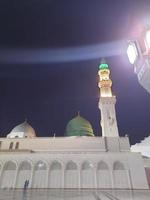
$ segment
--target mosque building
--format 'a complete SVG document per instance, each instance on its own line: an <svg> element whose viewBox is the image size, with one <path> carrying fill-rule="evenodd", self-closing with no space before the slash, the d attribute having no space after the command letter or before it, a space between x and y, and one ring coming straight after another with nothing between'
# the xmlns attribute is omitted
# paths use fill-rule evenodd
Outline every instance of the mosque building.
<svg viewBox="0 0 150 200"><path fill-rule="evenodd" d="M101 119L100 123L102 128L102 137L96 137L93 132L92 125L78 113L67 125L64 137L37 137L35 131L27 121L26 121L12 129L6 138L0 138L0 188L6 189L33 188L47 188L60 189L58 188L77 189L127 189L131 190L136 189L149 189L150 185L150 159L146 160L140 153L135 152L131 152L129 140L127 136L120 138L117 124L115 107L116 99L112 92L112 81L110 78L110 70L108 64L103 60L99 66L98 74L99 78L98 86L99 88L99 107L101 114Z"/></svg>

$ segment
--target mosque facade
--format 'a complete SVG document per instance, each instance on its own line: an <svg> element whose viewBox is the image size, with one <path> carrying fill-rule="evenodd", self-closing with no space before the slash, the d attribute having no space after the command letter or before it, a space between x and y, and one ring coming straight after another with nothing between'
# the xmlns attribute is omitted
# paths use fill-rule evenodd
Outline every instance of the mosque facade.
<svg viewBox="0 0 150 200"><path fill-rule="evenodd" d="M78 115L68 122L64 137L36 137L35 131L27 121L17 126L8 134L6 138L0 138L0 188L6 189L23 188L46 188L57 189L61 188L76 189L142 189L149 189L150 185L150 176L148 175L150 170L150 160L145 161L142 155L137 152L131 152L130 145L128 137L120 137L117 124L115 106L116 98L112 93L112 82L110 78L110 72L108 64L103 61L99 66L98 76L99 74L99 81L98 85L100 93L99 102L99 108L101 112L101 119L100 123L102 128L102 137L95 137L92 127L89 121L85 119L78 113Z"/></svg>

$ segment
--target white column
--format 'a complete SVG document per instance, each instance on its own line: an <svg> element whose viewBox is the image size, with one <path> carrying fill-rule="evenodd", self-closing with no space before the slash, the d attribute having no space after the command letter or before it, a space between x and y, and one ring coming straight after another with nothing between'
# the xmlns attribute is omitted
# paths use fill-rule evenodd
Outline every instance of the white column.
<svg viewBox="0 0 150 200"><path fill-rule="evenodd" d="M51 173L51 165L52 163L49 164L48 179L48 189L50 185Z"/></svg>
<svg viewBox="0 0 150 200"><path fill-rule="evenodd" d="M114 188L114 174L112 169L110 172L111 187L112 188Z"/></svg>
<svg viewBox="0 0 150 200"><path fill-rule="evenodd" d="M2 184L1 186L2 182L2 177L3 173L2 173L4 170L4 162L1 166L0 177L0 188L2 188Z"/></svg>
<svg viewBox="0 0 150 200"><path fill-rule="evenodd" d="M13 188L16 188L17 178L18 178L19 166L17 166L16 171L14 182L14 184Z"/></svg>
<svg viewBox="0 0 150 200"><path fill-rule="evenodd" d="M0 181L1 183L1 179L2 171L2 167L1 165L0 174Z"/></svg>
<svg viewBox="0 0 150 200"><path fill-rule="evenodd" d="M66 167L62 166L62 188L64 188L65 184L65 179L64 181L65 177L65 168Z"/></svg>
<svg viewBox="0 0 150 200"><path fill-rule="evenodd" d="M132 182L130 174L130 170L126 170L127 172L126 171L128 180L129 187L130 189L134 188L132 186Z"/></svg>
<svg viewBox="0 0 150 200"><path fill-rule="evenodd" d="M50 168L48 164L47 168L46 179L46 183L48 189L49 186L49 178Z"/></svg>
<svg viewBox="0 0 150 200"><path fill-rule="evenodd" d="M33 178L34 174L34 165L32 165L31 172L31 176L29 186L29 188L32 188L33 186L33 180L34 176Z"/></svg>
<svg viewBox="0 0 150 200"><path fill-rule="evenodd" d="M78 179L78 187L80 190L81 186L81 166L79 166L78 170L78 174L79 178Z"/></svg>
<svg viewBox="0 0 150 200"><path fill-rule="evenodd" d="M82 183L81 176L81 163L78 167L78 171L79 181L79 188L80 190L82 186L81 181Z"/></svg>
<svg viewBox="0 0 150 200"><path fill-rule="evenodd" d="M93 187L97 188L97 168L95 164L94 165L94 180L95 186Z"/></svg>

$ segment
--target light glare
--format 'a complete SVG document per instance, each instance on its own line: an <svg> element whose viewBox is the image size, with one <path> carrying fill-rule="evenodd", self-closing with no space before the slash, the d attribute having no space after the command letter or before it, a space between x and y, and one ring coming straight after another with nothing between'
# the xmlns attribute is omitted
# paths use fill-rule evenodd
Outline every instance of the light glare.
<svg viewBox="0 0 150 200"><path fill-rule="evenodd" d="M150 29L148 32L147 30L146 37L146 41L148 49L150 50Z"/></svg>
<svg viewBox="0 0 150 200"><path fill-rule="evenodd" d="M134 64L136 60L138 55L137 50L135 43L130 43L127 49L127 53L129 60L131 64Z"/></svg>
<svg viewBox="0 0 150 200"><path fill-rule="evenodd" d="M32 64L39 63L57 63L72 62L97 59L98 58L108 57L120 55L124 53L123 49L124 45L125 45L124 40L117 40L119 41L114 41L106 43L94 44L81 46L71 47L51 48L30 49L12 49L0 48L0 62L11 64L13 63L17 64L21 63L25 63L29 64L34 63Z"/></svg>

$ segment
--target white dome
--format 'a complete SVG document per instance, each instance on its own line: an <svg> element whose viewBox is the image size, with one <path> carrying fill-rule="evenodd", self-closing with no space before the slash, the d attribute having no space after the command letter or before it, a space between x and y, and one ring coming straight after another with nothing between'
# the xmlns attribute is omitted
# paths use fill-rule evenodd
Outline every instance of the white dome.
<svg viewBox="0 0 150 200"><path fill-rule="evenodd" d="M19 125L18 125L12 129L12 130L7 136L7 138L17 138L15 137L22 138L31 138L36 137L35 131L31 126L31 125L26 122L28 121L26 121L24 122Z"/></svg>
<svg viewBox="0 0 150 200"><path fill-rule="evenodd" d="M139 143L135 143L137 144L131 146L131 151L134 152L140 152L143 156L148 157L150 158L150 136L147 137L143 139L145 140L143 140Z"/></svg>

